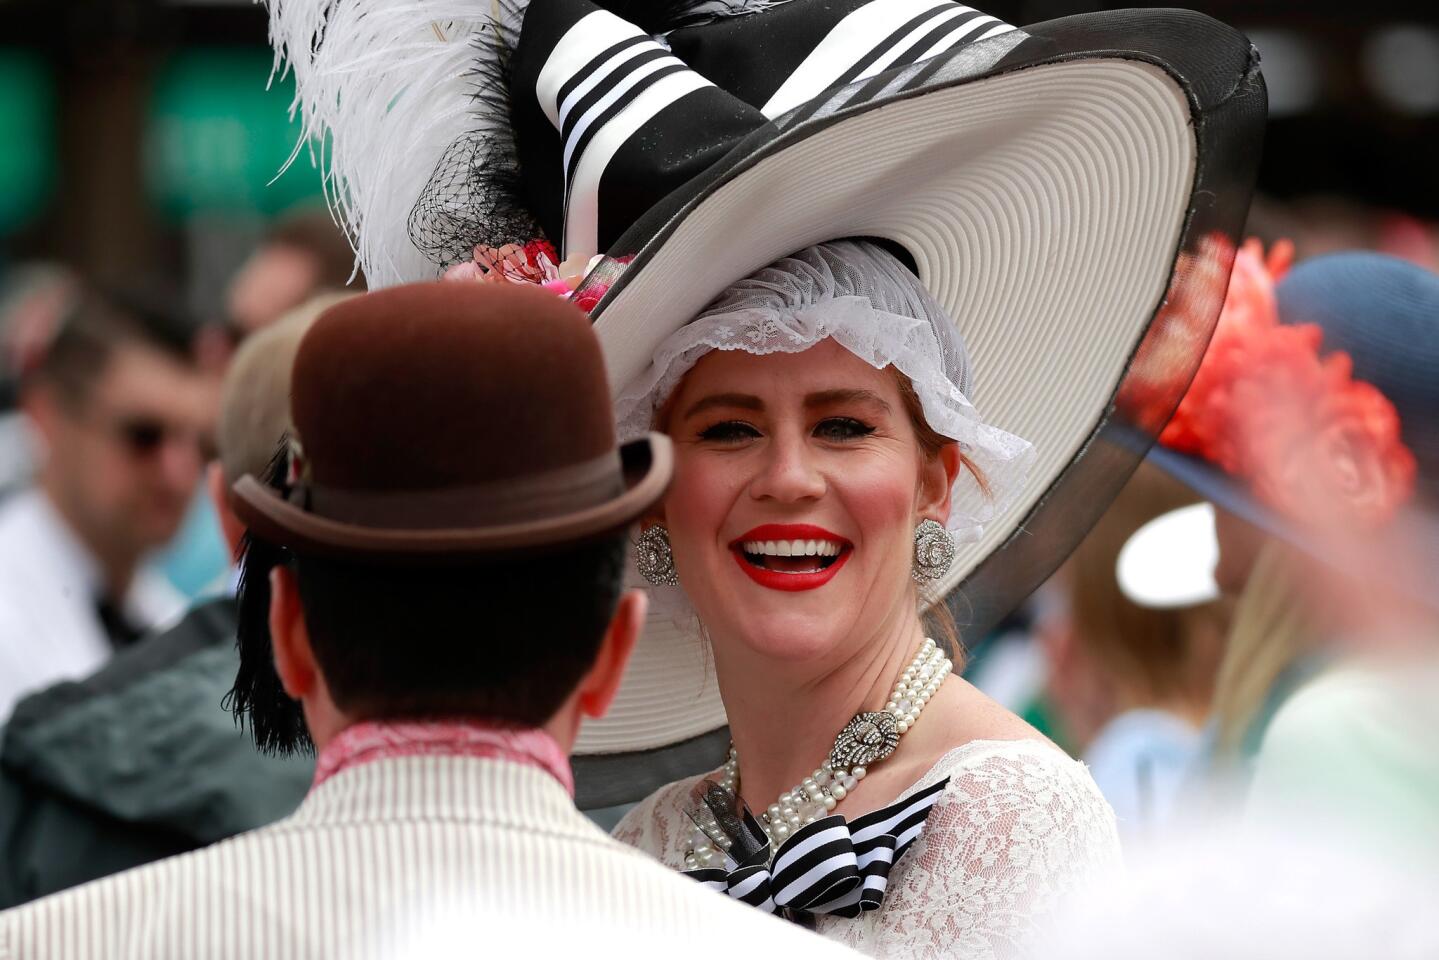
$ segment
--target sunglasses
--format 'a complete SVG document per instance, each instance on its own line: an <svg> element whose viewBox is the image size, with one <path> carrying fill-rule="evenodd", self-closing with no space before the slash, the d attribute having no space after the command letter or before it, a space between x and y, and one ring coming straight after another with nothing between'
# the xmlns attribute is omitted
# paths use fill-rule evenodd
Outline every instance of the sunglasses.
<svg viewBox="0 0 1439 960"><path fill-rule="evenodd" d="M130 455L137 459L150 459L157 455L164 446L171 443L182 443L194 446L205 459L212 459L215 452L213 441L208 434L189 427L168 423L161 419L142 415L130 417L121 417L111 422L109 428L112 435L120 441Z"/></svg>

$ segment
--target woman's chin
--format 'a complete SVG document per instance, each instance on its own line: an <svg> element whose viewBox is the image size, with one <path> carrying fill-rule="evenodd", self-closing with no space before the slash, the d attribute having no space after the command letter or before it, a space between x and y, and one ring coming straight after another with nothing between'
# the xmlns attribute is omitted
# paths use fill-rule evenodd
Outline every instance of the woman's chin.
<svg viewBox="0 0 1439 960"><path fill-rule="evenodd" d="M836 648L851 631L861 613L854 603L853 570L841 570L827 582L811 589L782 589L759 581L733 563L714 571L709 582L714 588L697 611L717 645L725 637L750 652L781 662L802 662L822 657Z"/></svg>
<svg viewBox="0 0 1439 960"><path fill-rule="evenodd" d="M737 622L733 631L734 641L754 654L780 662L803 662L825 657L837 647L846 632L840 619L831 611L809 613L797 611L773 612L767 615L756 611Z"/></svg>

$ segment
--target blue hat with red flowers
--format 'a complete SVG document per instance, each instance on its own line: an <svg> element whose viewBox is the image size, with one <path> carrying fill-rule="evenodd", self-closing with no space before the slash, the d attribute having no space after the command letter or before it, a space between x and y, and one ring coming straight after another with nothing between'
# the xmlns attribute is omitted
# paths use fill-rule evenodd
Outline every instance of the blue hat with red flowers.
<svg viewBox="0 0 1439 960"><path fill-rule="evenodd" d="M1320 256L1287 270L1288 251L1279 246L1265 259L1254 240L1238 252L1230 292L1214 339L1189 392L1148 458L1216 505L1263 530L1352 573L1371 573L1369 549L1358 557L1334 549L1336 543L1362 544L1391 558L1381 569L1401 588L1430 604L1437 602L1432 586L1439 569L1439 352L1439 275L1389 255L1354 251Z"/></svg>

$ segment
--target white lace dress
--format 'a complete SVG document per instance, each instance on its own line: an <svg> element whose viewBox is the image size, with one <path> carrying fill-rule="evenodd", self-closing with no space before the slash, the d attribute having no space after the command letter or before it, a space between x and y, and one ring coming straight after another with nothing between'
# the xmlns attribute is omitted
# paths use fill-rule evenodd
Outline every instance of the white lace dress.
<svg viewBox="0 0 1439 960"><path fill-rule="evenodd" d="M823 935L876 957L952 957L976 960L1022 956L1031 937L1066 893L1121 864L1114 814L1083 765L1039 741L973 741L947 753L899 799L950 778L929 814L921 836L890 870L888 889L881 906L854 919L820 915L816 928ZM649 853L675 869L683 869L684 846L694 827L685 810L696 777L666 785L636 806L613 831L616 838Z"/></svg>

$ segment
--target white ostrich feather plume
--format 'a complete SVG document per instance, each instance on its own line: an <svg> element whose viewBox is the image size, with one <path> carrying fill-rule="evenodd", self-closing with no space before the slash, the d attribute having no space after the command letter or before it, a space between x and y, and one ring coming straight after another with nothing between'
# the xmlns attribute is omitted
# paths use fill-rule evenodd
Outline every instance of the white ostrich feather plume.
<svg viewBox="0 0 1439 960"><path fill-rule="evenodd" d="M291 163L307 150L321 169L330 210L349 236L371 289L436 277L439 268L411 243L407 228L409 213L449 144L476 125L472 110L478 79L473 67L495 29L483 6L468 0L269 0L270 39L276 53L276 71L293 72L297 88L290 114L301 116L302 134Z"/></svg>

